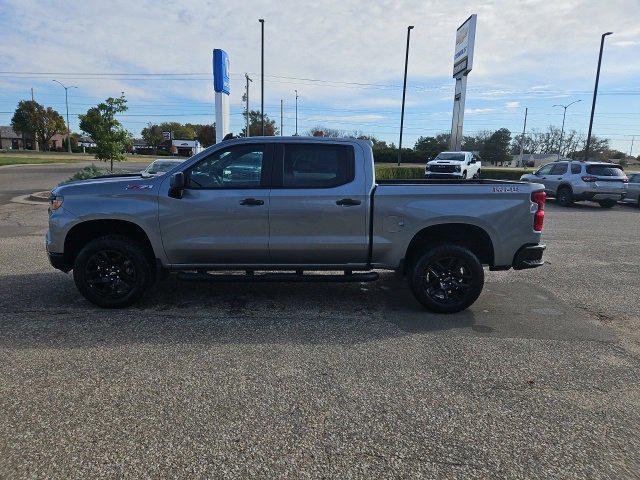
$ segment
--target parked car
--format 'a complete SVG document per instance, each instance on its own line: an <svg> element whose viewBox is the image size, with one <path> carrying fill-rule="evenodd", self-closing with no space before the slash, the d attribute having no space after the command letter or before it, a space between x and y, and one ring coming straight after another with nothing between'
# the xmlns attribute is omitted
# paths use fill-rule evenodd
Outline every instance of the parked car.
<svg viewBox="0 0 640 480"><path fill-rule="evenodd" d="M146 178L149 177L162 174L167 172L174 168L175 166L179 165L185 161L184 159L156 159L143 170L142 169L141 175Z"/></svg>
<svg viewBox="0 0 640 480"><path fill-rule="evenodd" d="M432 160L427 162L425 169L425 178L430 179L476 179L480 178L481 168L481 162L479 157L471 152L441 152Z"/></svg>
<svg viewBox="0 0 640 480"><path fill-rule="evenodd" d="M621 202L634 204L640 208L640 173L634 173L628 176L628 182L627 193Z"/></svg>
<svg viewBox="0 0 640 480"><path fill-rule="evenodd" d="M371 143L365 140L293 137L252 137L221 142L192 157L169 175L146 178L100 178L57 187L52 192L46 246L52 266L66 272L72 270L77 289L90 301L107 309L132 305L164 272L175 272L182 280L207 281L286 281L363 282L378 279L376 269L395 270L406 277L416 300L435 312L450 313L469 307L481 293L484 281L483 264L494 270L534 268L543 264L544 245L540 245L545 199L542 185L493 180L477 180L472 183L423 180L398 180L376 181ZM339 275L304 273L323 270L345 272ZM247 276L216 273L230 270L244 271Z"/></svg>
<svg viewBox="0 0 640 480"><path fill-rule="evenodd" d="M574 202L588 200L598 202L603 208L611 208L619 201L626 197L628 179L619 165L608 163L576 161L561 161L546 164L533 173L522 175L521 181L540 183L544 185L545 192L550 196L555 197L559 204L566 207L571 206Z"/></svg>

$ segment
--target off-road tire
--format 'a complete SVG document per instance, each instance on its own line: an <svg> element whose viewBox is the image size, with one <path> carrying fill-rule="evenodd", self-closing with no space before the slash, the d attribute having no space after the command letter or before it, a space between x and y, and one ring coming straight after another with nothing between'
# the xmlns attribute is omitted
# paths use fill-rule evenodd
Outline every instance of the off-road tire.
<svg viewBox="0 0 640 480"><path fill-rule="evenodd" d="M455 313L467 308L475 302L482 291L484 282L484 271L482 265L476 255L467 248L459 245L439 244L426 247L413 263L409 273L409 282L413 295L422 305L433 312L446 314ZM455 286L450 290L442 287L443 283ZM445 266L443 270L435 265ZM468 285L463 289L458 287L462 285ZM456 263L459 268L456 274ZM455 292L454 296L447 292ZM447 295L452 298L446 299ZM452 259L455 263L450 263Z"/></svg>
<svg viewBox="0 0 640 480"><path fill-rule="evenodd" d="M140 299L149 285L154 281L154 271L149 252L138 242L125 236L115 235L110 235L92 240L85 245L76 257L73 268L74 281L81 294L92 303L103 308L123 308L131 305Z"/></svg>
<svg viewBox="0 0 640 480"><path fill-rule="evenodd" d="M566 186L561 186L558 190L556 196L556 200L559 205L564 207L568 207L572 206L574 202L573 197L573 193L570 187Z"/></svg>

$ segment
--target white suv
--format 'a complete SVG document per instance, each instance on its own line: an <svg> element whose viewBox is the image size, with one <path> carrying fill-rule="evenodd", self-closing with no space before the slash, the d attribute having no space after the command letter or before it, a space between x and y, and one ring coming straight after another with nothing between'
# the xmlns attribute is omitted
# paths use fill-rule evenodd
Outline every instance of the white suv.
<svg viewBox="0 0 640 480"><path fill-rule="evenodd" d="M521 181L543 184L548 195L555 197L558 203L563 206L571 206L574 202L588 200L598 202L603 208L611 208L626 196L628 179L619 165L608 163L576 161L562 161L546 164L533 173L522 175Z"/></svg>
<svg viewBox="0 0 640 480"><path fill-rule="evenodd" d="M432 160L428 162L425 168L425 178L430 179L472 179L480 178L481 168L481 162L478 156L471 152L459 151L461 152L441 152Z"/></svg>

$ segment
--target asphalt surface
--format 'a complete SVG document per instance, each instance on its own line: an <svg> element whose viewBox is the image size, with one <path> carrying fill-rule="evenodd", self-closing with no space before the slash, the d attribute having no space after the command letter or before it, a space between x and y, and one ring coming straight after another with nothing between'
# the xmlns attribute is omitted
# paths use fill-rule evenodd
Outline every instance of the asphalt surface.
<svg viewBox="0 0 640 480"><path fill-rule="evenodd" d="M371 284L192 284L170 279L162 283L135 308L111 312L95 308L79 297L71 277L49 267L43 248L46 206L7 203L0 205L0 478L182 477L219 478L639 478L640 465L640 340L637 301L640 297L639 210L621 205L609 211L588 203L568 210L548 204L544 239L548 246L546 266L532 271L488 272L484 293L469 310L453 316L427 314L415 303L404 283L390 274ZM17 176L25 189L50 189L39 167L17 167L9 181L0 168L0 194L15 188Z"/></svg>

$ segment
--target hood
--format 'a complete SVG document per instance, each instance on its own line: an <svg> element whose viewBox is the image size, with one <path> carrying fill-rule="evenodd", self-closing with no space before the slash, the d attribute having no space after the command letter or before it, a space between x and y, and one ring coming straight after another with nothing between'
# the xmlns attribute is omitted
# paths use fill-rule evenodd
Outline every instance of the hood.
<svg viewBox="0 0 640 480"><path fill-rule="evenodd" d="M158 177L143 178L139 174L121 174L102 176L84 180L77 180L59 185L52 190L52 194L98 193L111 192L113 193L131 191L152 190L157 184Z"/></svg>
<svg viewBox="0 0 640 480"><path fill-rule="evenodd" d="M460 165L466 163L466 160L449 160L435 159L428 162L426 163L429 165L435 165L439 164L446 165Z"/></svg>

